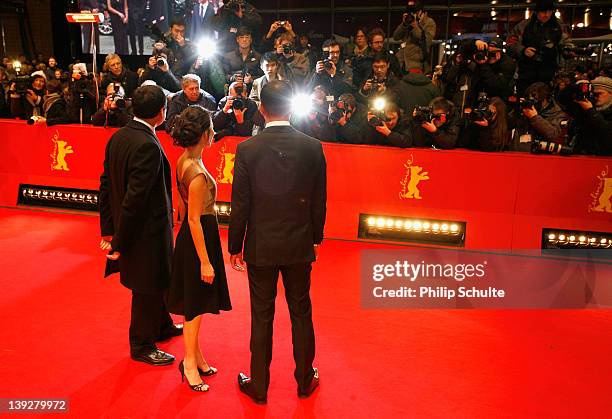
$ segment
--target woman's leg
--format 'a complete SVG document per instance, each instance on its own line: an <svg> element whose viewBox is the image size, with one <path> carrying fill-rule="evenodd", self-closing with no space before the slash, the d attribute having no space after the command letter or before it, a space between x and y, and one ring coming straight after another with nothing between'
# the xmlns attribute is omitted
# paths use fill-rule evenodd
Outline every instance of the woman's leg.
<svg viewBox="0 0 612 419"><path fill-rule="evenodd" d="M201 356L199 347L198 338L201 320L201 314L190 321L185 321L183 333L185 346L184 371L188 380L191 385L195 385L202 382L197 369L198 367L198 358Z"/></svg>

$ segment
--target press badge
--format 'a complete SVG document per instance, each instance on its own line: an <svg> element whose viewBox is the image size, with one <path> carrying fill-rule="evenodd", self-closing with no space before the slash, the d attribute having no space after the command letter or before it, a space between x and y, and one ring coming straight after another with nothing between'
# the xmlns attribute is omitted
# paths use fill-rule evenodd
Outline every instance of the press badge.
<svg viewBox="0 0 612 419"><path fill-rule="evenodd" d="M234 27L233 27L231 28L230 29L230 33L237 33L238 31L238 29Z"/></svg>
<svg viewBox="0 0 612 419"><path fill-rule="evenodd" d="M530 134L524 134L519 137L519 143L528 143L532 141L532 138Z"/></svg>

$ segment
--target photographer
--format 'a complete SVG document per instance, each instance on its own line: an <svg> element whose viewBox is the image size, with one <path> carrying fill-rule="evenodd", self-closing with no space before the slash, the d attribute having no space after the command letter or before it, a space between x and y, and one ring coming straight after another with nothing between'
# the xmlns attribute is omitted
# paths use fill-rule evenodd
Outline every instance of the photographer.
<svg viewBox="0 0 612 419"><path fill-rule="evenodd" d="M213 121L214 128L216 132L215 139L218 140L226 136L237 136L248 137L252 136L253 129L254 125L265 126L265 122L258 110L257 104L253 101L247 98L247 93L244 83L233 82L229 87L229 95L219 102L218 109L214 116Z"/></svg>
<svg viewBox="0 0 612 419"><path fill-rule="evenodd" d="M554 0L536 0L535 11L529 19L524 20L516 25L511 32L507 42L509 55L518 61L518 74L517 87L520 95L529 86L537 81L547 83L552 80L558 68L561 50L571 46L568 34L565 27L554 15Z"/></svg>
<svg viewBox="0 0 612 419"><path fill-rule="evenodd" d="M514 136L512 140L512 148L516 151L531 151L532 141L541 141L554 142L560 144L565 144L567 137L568 122L569 118L552 98L552 92L549 86L545 83L537 82L528 87L525 91L524 98L521 98L519 105L522 116L515 123Z"/></svg>
<svg viewBox="0 0 612 419"><path fill-rule="evenodd" d="M36 123L46 122L47 126L50 126L60 124L68 124L73 122L69 115L67 103L64 97L62 84L57 80L50 80L46 85L46 89L47 93L44 97L43 108L44 116L37 119Z"/></svg>
<svg viewBox="0 0 612 419"><path fill-rule="evenodd" d="M287 79L295 86L302 85L309 72L309 64L307 59L301 54L296 52L294 47L293 40L294 38L288 33L282 33L275 41L275 51L279 61L279 65L278 74L283 78Z"/></svg>
<svg viewBox="0 0 612 419"><path fill-rule="evenodd" d="M125 99L125 93L120 85L111 84L107 87L106 96L101 108L92 116L92 123L94 126L115 127L124 127L133 117L131 109L131 101Z"/></svg>
<svg viewBox="0 0 612 419"><path fill-rule="evenodd" d="M371 106L367 114L367 118L368 126L361 138L357 137L358 143L363 144L391 146L405 148L413 146L413 137L409 118L405 117L401 109L397 103L388 101L383 105L376 106ZM356 143L349 138L345 138L349 142ZM385 100L381 98L377 100Z"/></svg>
<svg viewBox="0 0 612 419"><path fill-rule="evenodd" d="M310 38L308 34L303 33L298 36L298 44L296 50L299 53L303 55L308 59L310 72L314 70L317 62L321 59L321 54L318 54L315 47L312 46L310 42Z"/></svg>
<svg viewBox="0 0 612 419"><path fill-rule="evenodd" d="M329 110L329 120L331 125L335 127L336 135L336 141L342 143L352 143L357 138L363 135L367 130L367 107L358 102L353 94L345 93L339 97L337 101L330 105Z"/></svg>
<svg viewBox="0 0 612 419"><path fill-rule="evenodd" d="M57 70L61 71L58 66L55 57L49 57L48 62L47 68L45 70L45 74L47 81L49 81L55 79L55 73Z"/></svg>
<svg viewBox="0 0 612 419"><path fill-rule="evenodd" d="M127 97L131 97L134 90L139 86L139 82L137 74L124 67L120 56L116 54L108 54L105 59L105 63L103 67L105 74L101 82L100 87L101 91L105 91L110 83L119 83L123 88Z"/></svg>
<svg viewBox="0 0 612 419"><path fill-rule="evenodd" d="M409 99L407 85L390 72L390 55L386 53L382 52L372 57L372 64L370 77L366 79L359 91L358 98L362 103L367 104L373 97L378 96L386 97L388 101L397 103L403 111L408 108Z"/></svg>
<svg viewBox="0 0 612 419"><path fill-rule="evenodd" d="M171 52L168 56L169 65L174 75L181 76L189 72L197 56L197 50L194 43L186 40L185 35L186 24L182 18L176 17L171 21L170 31L162 36L157 33L158 42L163 43Z"/></svg>
<svg viewBox="0 0 612 419"><path fill-rule="evenodd" d="M473 56L473 60L476 64L474 88L476 92L485 92L488 97L499 97L505 100L513 94L514 80L514 76L516 69L516 63L503 52L503 41L497 37L492 39L487 44L483 41L475 41L475 45L477 50Z"/></svg>
<svg viewBox="0 0 612 419"><path fill-rule="evenodd" d="M164 51L149 57L148 64L139 80L139 86L146 80L153 80L156 84L164 89L174 93L179 91L181 88L180 82L172 72L169 66L168 59L168 53Z"/></svg>
<svg viewBox="0 0 612 419"><path fill-rule="evenodd" d="M263 38L260 45L260 51L266 51L273 50L275 46L274 42L281 34L286 33L291 36L292 42L297 38L295 31L293 31L291 22L288 20L283 21L276 21L272 23L267 33Z"/></svg>
<svg viewBox="0 0 612 419"><path fill-rule="evenodd" d="M412 131L414 138L414 146L421 147L432 147L442 149L451 149L456 146L460 132L461 126L461 121L455 110L454 104L443 97L439 97L432 100L426 109L422 109L416 108L413 112L410 130Z"/></svg>
<svg viewBox="0 0 612 419"><path fill-rule="evenodd" d="M374 56L378 55L381 53L388 55L390 71L398 78L402 77L401 67L397 58L397 57L384 48L385 40L385 32L380 28L374 28L367 34L368 42L368 47L363 56L355 56L352 61L353 75L353 84L356 86L360 86L371 73L373 60Z"/></svg>
<svg viewBox="0 0 612 419"><path fill-rule="evenodd" d="M309 84L309 90L312 90L313 86L321 86L332 95L337 98L344 93L349 93L353 91L352 82L352 69L343 62L340 61L341 47L339 43L333 39L329 39L324 42L323 47L323 51L327 50L328 55L322 60L316 63L315 73L313 74Z"/></svg>
<svg viewBox="0 0 612 419"><path fill-rule="evenodd" d="M304 115L299 115L294 112L291 117L291 125L303 133L321 141L330 142L335 142L335 132L328 119L328 105L327 98L328 94L322 86L316 86L310 96L311 104L306 104L298 103L293 107L309 106L309 111Z"/></svg>
<svg viewBox="0 0 612 419"><path fill-rule="evenodd" d="M10 107L12 117L22 119L28 119L33 116L43 116L43 100L45 92L46 80L44 76L40 73L36 72L29 76L18 76L19 78L11 84L9 91Z"/></svg>
<svg viewBox="0 0 612 419"><path fill-rule="evenodd" d="M199 105L211 112L213 112L217 110L216 102L213 96L200 88L201 80L199 76L194 74L188 74L182 77L182 91L176 94L170 102L168 107L168 111L166 121L166 131L170 133L171 132L176 118L183 110L192 105Z"/></svg>
<svg viewBox="0 0 612 419"><path fill-rule="evenodd" d="M576 137L576 146L579 152L607 156L612 156L612 79L604 76L600 76L591 81L592 97L582 97L573 99L580 108L580 113L576 115L575 127Z"/></svg>
<svg viewBox="0 0 612 419"><path fill-rule="evenodd" d="M10 108L9 103L7 99L7 93L10 83L8 79L8 74L4 67L0 66L0 118L10 118Z"/></svg>
<svg viewBox="0 0 612 419"><path fill-rule="evenodd" d="M260 67L264 74L264 75L254 81L249 96L249 98L254 101L259 105L260 101L260 95L261 91L266 84L272 80L286 80L278 74L279 64L280 64L276 54L272 52L268 52L261 57Z"/></svg>
<svg viewBox="0 0 612 419"><path fill-rule="evenodd" d="M505 102L499 97L494 97L489 100L485 95L470 113L468 113L466 122L467 124L461 134L460 146L471 149L490 152L504 151L508 148L509 136L506 106Z"/></svg>
<svg viewBox="0 0 612 419"><path fill-rule="evenodd" d="M260 33L259 30L262 24L262 18L257 12L254 6L243 0L228 0L217 12L212 21L213 26L218 33L222 52L230 52L234 47L236 34L239 28L243 26L248 28L252 34Z"/></svg>
<svg viewBox="0 0 612 419"><path fill-rule="evenodd" d="M223 57L223 66L227 81L233 82L232 78L236 75L239 74L244 76L244 82L250 87L254 79L260 77L263 73L260 68L261 54L256 51L252 48L252 35L250 31L247 27L240 27L236 34L236 47L233 51L226 53Z"/></svg>
<svg viewBox="0 0 612 419"><path fill-rule="evenodd" d="M83 63L77 63L72 66L72 74L69 78L66 99L68 103L68 110L71 120L81 123L87 124L91 123L91 116L97 111L96 94L96 86L92 73L87 73L86 65Z"/></svg>
<svg viewBox="0 0 612 419"><path fill-rule="evenodd" d="M401 49L400 58L406 71L413 69L418 69L426 72L430 70L430 66L428 62L430 55L430 50L436 31L436 25L433 19L427 16L427 12L423 10L423 6L420 0L409 0L407 6L406 11L402 17L402 23L395 30L393 34L393 39L397 41L403 41L403 48Z"/></svg>

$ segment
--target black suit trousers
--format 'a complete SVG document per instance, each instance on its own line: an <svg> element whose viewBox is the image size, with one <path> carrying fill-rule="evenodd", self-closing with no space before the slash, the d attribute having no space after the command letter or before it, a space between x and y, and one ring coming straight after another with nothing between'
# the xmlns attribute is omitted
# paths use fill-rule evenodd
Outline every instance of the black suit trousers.
<svg viewBox="0 0 612 419"><path fill-rule="evenodd" d="M251 339L250 343L251 355L251 385L256 397L265 397L269 386L270 376L269 370L272 358L273 324L277 291L278 275L281 273L291 320L292 331L293 354L296 367L294 373L299 389L306 389L315 375L312 366L315 354L315 339L312 318L312 307L309 293L310 287L311 262L301 264L282 266L267 266L263 267L248 264L247 268L248 272L251 307Z"/></svg>
<svg viewBox="0 0 612 419"><path fill-rule="evenodd" d="M169 330L173 326L173 322L167 310L164 300L164 293L146 294L132 291L131 321L129 331L130 351L132 355L157 349L156 342L164 332Z"/></svg>

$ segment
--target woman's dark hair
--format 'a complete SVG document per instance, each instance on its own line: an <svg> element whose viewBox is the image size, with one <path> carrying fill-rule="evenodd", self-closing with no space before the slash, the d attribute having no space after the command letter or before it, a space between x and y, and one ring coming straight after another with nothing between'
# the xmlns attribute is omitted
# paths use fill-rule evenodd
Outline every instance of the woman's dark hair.
<svg viewBox="0 0 612 419"><path fill-rule="evenodd" d="M497 151L501 151L505 149L508 143L509 139L508 127L506 109L506 104L501 98L497 97L490 98L490 104L494 106L496 110L496 117L491 126L491 136L490 141Z"/></svg>
<svg viewBox="0 0 612 419"><path fill-rule="evenodd" d="M198 144L203 134L212 127L212 122L210 113L201 106L197 105L189 106L178 115L174 121L174 123L171 134L175 145L185 148Z"/></svg>

